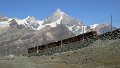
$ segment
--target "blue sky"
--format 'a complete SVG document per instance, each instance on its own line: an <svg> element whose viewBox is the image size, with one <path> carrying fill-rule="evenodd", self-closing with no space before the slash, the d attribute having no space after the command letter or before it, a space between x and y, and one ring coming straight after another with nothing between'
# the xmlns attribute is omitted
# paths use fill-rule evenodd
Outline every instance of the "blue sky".
<svg viewBox="0 0 120 68"><path fill-rule="evenodd" d="M3 16L3 15L9 17L16 17L22 19L27 17L28 16L32 16L36 17L36 18L41 20L52 14L57 8L59 8L64 12L72 16L73 17L83 21L84 23L90 25L88 24L98 23L106 20L108 21L110 20L110 16L111 14L113 15L113 19L116 19L117 22L120 21L119 18L120 20L120 0L0 0L0 15Z"/></svg>

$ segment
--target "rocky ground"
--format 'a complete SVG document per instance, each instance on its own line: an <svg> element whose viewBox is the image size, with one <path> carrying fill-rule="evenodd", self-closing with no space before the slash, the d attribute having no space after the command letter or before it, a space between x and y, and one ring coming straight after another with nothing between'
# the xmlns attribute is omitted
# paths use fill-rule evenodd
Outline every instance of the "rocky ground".
<svg viewBox="0 0 120 68"><path fill-rule="evenodd" d="M63 59L66 64L75 64L80 66L84 68L119 68L120 66L120 40L118 39L116 40L108 40L104 41L98 40L89 46L81 49L79 50L67 52L59 54L57 54L54 56L61 57Z"/></svg>
<svg viewBox="0 0 120 68"><path fill-rule="evenodd" d="M51 61L47 59L46 61L46 59L42 59L39 57L30 58L26 57L15 57L13 58L8 58L10 59L6 58L0 60L0 68L79 68L79 66L74 65L70 64L58 63L51 63ZM48 61L50 62L47 62Z"/></svg>
<svg viewBox="0 0 120 68"><path fill-rule="evenodd" d="M103 40L105 41L98 40L96 41L92 44L87 47L77 50L67 52L59 53L55 54L51 56L40 56L22 57L12 56L1 58L0 59L0 68L120 68L120 39L115 39L117 40Z"/></svg>

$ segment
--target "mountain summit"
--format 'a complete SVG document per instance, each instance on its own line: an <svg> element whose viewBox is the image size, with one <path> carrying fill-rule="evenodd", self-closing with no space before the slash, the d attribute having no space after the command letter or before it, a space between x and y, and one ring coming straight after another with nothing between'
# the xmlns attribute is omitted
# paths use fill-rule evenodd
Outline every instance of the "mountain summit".
<svg viewBox="0 0 120 68"><path fill-rule="evenodd" d="M56 25L61 23L66 26L69 30L76 34L76 35L81 34L82 30L82 26L83 26L81 22L78 20L74 18L63 12L59 9L58 8L55 12L44 20L43 25L50 25L52 28L54 24L54 27L56 27Z"/></svg>
<svg viewBox="0 0 120 68"><path fill-rule="evenodd" d="M56 13L60 14L65 13L63 12L58 8L55 13Z"/></svg>

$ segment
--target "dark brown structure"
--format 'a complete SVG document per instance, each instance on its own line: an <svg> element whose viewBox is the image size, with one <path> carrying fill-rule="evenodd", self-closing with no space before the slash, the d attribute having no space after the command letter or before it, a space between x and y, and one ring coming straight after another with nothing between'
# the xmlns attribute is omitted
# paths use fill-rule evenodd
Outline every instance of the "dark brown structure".
<svg viewBox="0 0 120 68"><path fill-rule="evenodd" d="M97 34L97 32L96 31L92 31L90 32L86 32L88 33L81 34L77 36L65 39L62 40L62 44L68 44L74 42L79 41L88 37L92 36L96 36ZM43 50L47 48L58 47L56 46L61 46L61 41L56 41L58 42L53 42L43 45L38 46L38 50ZM31 53L36 51L37 49L37 47L33 47L28 49L28 53Z"/></svg>

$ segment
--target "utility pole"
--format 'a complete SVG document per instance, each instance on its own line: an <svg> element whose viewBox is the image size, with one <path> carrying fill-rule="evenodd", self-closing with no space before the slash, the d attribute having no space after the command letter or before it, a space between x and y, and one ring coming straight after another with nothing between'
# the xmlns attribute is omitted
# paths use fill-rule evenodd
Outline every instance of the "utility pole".
<svg viewBox="0 0 120 68"><path fill-rule="evenodd" d="M48 56L48 45L46 43L46 56Z"/></svg>
<svg viewBox="0 0 120 68"><path fill-rule="evenodd" d="M83 27L82 26L83 31L82 35L83 33L83 42L84 40L84 23L83 25L82 20L81 22Z"/></svg>
<svg viewBox="0 0 120 68"><path fill-rule="evenodd" d="M21 54L19 55L22 56L24 54L23 49L24 51L24 47L22 47L20 48L21 52L20 50Z"/></svg>
<svg viewBox="0 0 120 68"><path fill-rule="evenodd" d="M38 48L39 40L38 38L36 43L37 49L37 55L38 53Z"/></svg>
<svg viewBox="0 0 120 68"><path fill-rule="evenodd" d="M34 49L33 53L35 54L35 45L33 45Z"/></svg>
<svg viewBox="0 0 120 68"><path fill-rule="evenodd" d="M84 39L84 23L83 25L83 41Z"/></svg>
<svg viewBox="0 0 120 68"><path fill-rule="evenodd" d="M61 51L62 49L62 38L61 40Z"/></svg>
<svg viewBox="0 0 120 68"><path fill-rule="evenodd" d="M111 33L112 31L112 21L113 23L112 18L112 14L111 17Z"/></svg>
<svg viewBox="0 0 120 68"><path fill-rule="evenodd" d="M7 50L7 46L6 49L6 57L8 55Z"/></svg>
<svg viewBox="0 0 120 68"><path fill-rule="evenodd" d="M11 54L11 49L13 48L10 48L10 56Z"/></svg>
<svg viewBox="0 0 120 68"><path fill-rule="evenodd" d="M62 43L62 34L60 34L60 51L61 51L63 46Z"/></svg>

